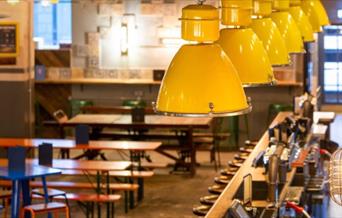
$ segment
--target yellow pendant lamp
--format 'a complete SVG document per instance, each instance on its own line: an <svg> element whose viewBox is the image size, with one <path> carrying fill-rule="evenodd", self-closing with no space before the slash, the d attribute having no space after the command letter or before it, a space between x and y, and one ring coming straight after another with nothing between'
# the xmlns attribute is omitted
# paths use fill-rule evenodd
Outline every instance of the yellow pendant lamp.
<svg viewBox="0 0 342 218"><path fill-rule="evenodd" d="M212 6L199 4L200 5L190 5L182 9L182 38L193 43L182 46L173 59L163 79L159 92L156 104L154 105L156 113L173 116L192 116L196 117L207 116L229 116L247 113L251 111L251 107L248 103L238 75L235 68L228 57L219 45L213 42L219 38L219 14L218 9Z"/></svg>
<svg viewBox="0 0 342 218"><path fill-rule="evenodd" d="M290 3L290 7L289 11L296 23L300 31L304 42L312 42L315 40L314 37L314 32L311 24L309 20L309 19L300 6L301 4L301 0L291 0Z"/></svg>
<svg viewBox="0 0 342 218"><path fill-rule="evenodd" d="M305 51L301 33L295 21L289 12L289 0L273 0L273 7L274 11L271 15L271 18L275 23L280 31L281 34L284 39L289 53L304 53Z"/></svg>
<svg viewBox="0 0 342 218"><path fill-rule="evenodd" d="M273 85L275 84L275 80L272 67L267 53L262 42L249 26L251 24L252 0L222 0L222 24L228 26L220 31L220 37L218 41L236 68L243 85L244 86L258 86Z"/></svg>
<svg viewBox="0 0 342 218"><path fill-rule="evenodd" d="M290 64L290 60L284 39L283 39L279 30L276 25L269 16L271 15L272 11L272 0L254 0L254 4L253 9L254 18L250 26L257 35L259 39L263 42L264 47L268 55L270 62L272 66L282 66Z"/></svg>
<svg viewBox="0 0 342 218"><path fill-rule="evenodd" d="M320 0L302 0L302 2L301 6L303 10L308 17L311 24L313 28L314 32L321 32L322 30L322 28L320 27L325 26L330 24L330 22L328 16L325 9Z"/></svg>

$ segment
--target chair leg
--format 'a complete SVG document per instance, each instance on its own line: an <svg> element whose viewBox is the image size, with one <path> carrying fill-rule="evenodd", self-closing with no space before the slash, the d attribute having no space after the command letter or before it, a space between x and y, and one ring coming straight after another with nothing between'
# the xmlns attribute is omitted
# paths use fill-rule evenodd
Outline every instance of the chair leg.
<svg viewBox="0 0 342 218"><path fill-rule="evenodd" d="M67 207L69 212L68 216L70 217L71 215L70 216L69 206L69 202L66 194L64 194L66 206Z"/></svg>
<svg viewBox="0 0 342 218"><path fill-rule="evenodd" d="M220 148L220 144L219 143L217 144L215 150L216 148L217 159L217 163L219 168L221 168L221 161Z"/></svg>
<svg viewBox="0 0 342 218"><path fill-rule="evenodd" d="M19 216L20 218L24 218L25 216L25 210L23 209L20 210L20 215Z"/></svg>
<svg viewBox="0 0 342 218"><path fill-rule="evenodd" d="M8 206L9 200L10 199L5 199L4 202L4 213L3 218L7 218L8 211L9 205Z"/></svg>
<svg viewBox="0 0 342 218"><path fill-rule="evenodd" d="M68 218L70 217L70 213L69 206L66 206L65 210L66 216L65 214L66 218Z"/></svg>

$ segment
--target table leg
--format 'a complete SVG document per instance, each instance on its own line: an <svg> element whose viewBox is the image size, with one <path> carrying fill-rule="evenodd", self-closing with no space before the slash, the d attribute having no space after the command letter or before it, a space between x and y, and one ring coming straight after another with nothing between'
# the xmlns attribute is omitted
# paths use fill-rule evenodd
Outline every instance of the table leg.
<svg viewBox="0 0 342 218"><path fill-rule="evenodd" d="M109 172L108 170L106 177L106 184L107 194L110 195L110 177ZM108 202L106 206L107 206L107 218L110 218L110 211L111 213L110 207L110 203ZM112 212L113 214L113 211Z"/></svg>
<svg viewBox="0 0 342 218"><path fill-rule="evenodd" d="M101 194L101 176L99 171L97 171L97 177L96 175L97 179L96 177L97 181L97 193L100 194ZM97 210L98 218L101 218L101 207L100 203L97 203Z"/></svg>
<svg viewBox="0 0 342 218"><path fill-rule="evenodd" d="M47 186L46 177L44 176L42 176L42 181L44 193L44 200L46 204L49 203L48 187ZM52 218L52 214L50 213L48 213L48 218Z"/></svg>
<svg viewBox="0 0 342 218"><path fill-rule="evenodd" d="M26 206L31 204L30 188L29 184L29 180L22 180L21 183L23 199L23 206ZM32 216L28 213L26 213L25 216L25 218L29 218Z"/></svg>
<svg viewBox="0 0 342 218"><path fill-rule="evenodd" d="M191 152L190 156L191 160L190 167L190 172L192 176L194 176L196 172L196 147L194 142L193 144L193 128L191 127L189 127L187 134L188 140L187 138L188 144L189 145L191 149L190 153Z"/></svg>
<svg viewBox="0 0 342 218"><path fill-rule="evenodd" d="M139 186L138 191L138 201L141 201L144 197L144 182L143 178L138 178L137 181Z"/></svg>
<svg viewBox="0 0 342 218"><path fill-rule="evenodd" d="M12 183L12 191L11 208L11 218L19 218L20 200L20 184L19 180L13 180Z"/></svg>

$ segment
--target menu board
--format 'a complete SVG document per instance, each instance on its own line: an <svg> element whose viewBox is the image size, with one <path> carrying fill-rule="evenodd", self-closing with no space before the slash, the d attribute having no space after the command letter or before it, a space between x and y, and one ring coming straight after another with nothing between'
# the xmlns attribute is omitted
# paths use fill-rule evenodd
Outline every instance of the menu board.
<svg viewBox="0 0 342 218"><path fill-rule="evenodd" d="M13 57L17 56L18 52L18 27L17 23L1 23L0 21L0 57Z"/></svg>

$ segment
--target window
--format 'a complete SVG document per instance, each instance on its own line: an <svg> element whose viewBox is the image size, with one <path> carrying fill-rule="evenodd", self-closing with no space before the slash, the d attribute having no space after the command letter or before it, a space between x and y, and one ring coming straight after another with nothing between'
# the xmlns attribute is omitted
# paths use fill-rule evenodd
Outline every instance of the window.
<svg viewBox="0 0 342 218"><path fill-rule="evenodd" d="M67 2L60 1L60 3L56 4L52 4L44 5L40 2L35 2L34 7L34 34L35 40L38 45L38 49L59 49L61 44L71 44L72 34L72 30L71 26L72 20L72 5L71 1Z"/></svg>

